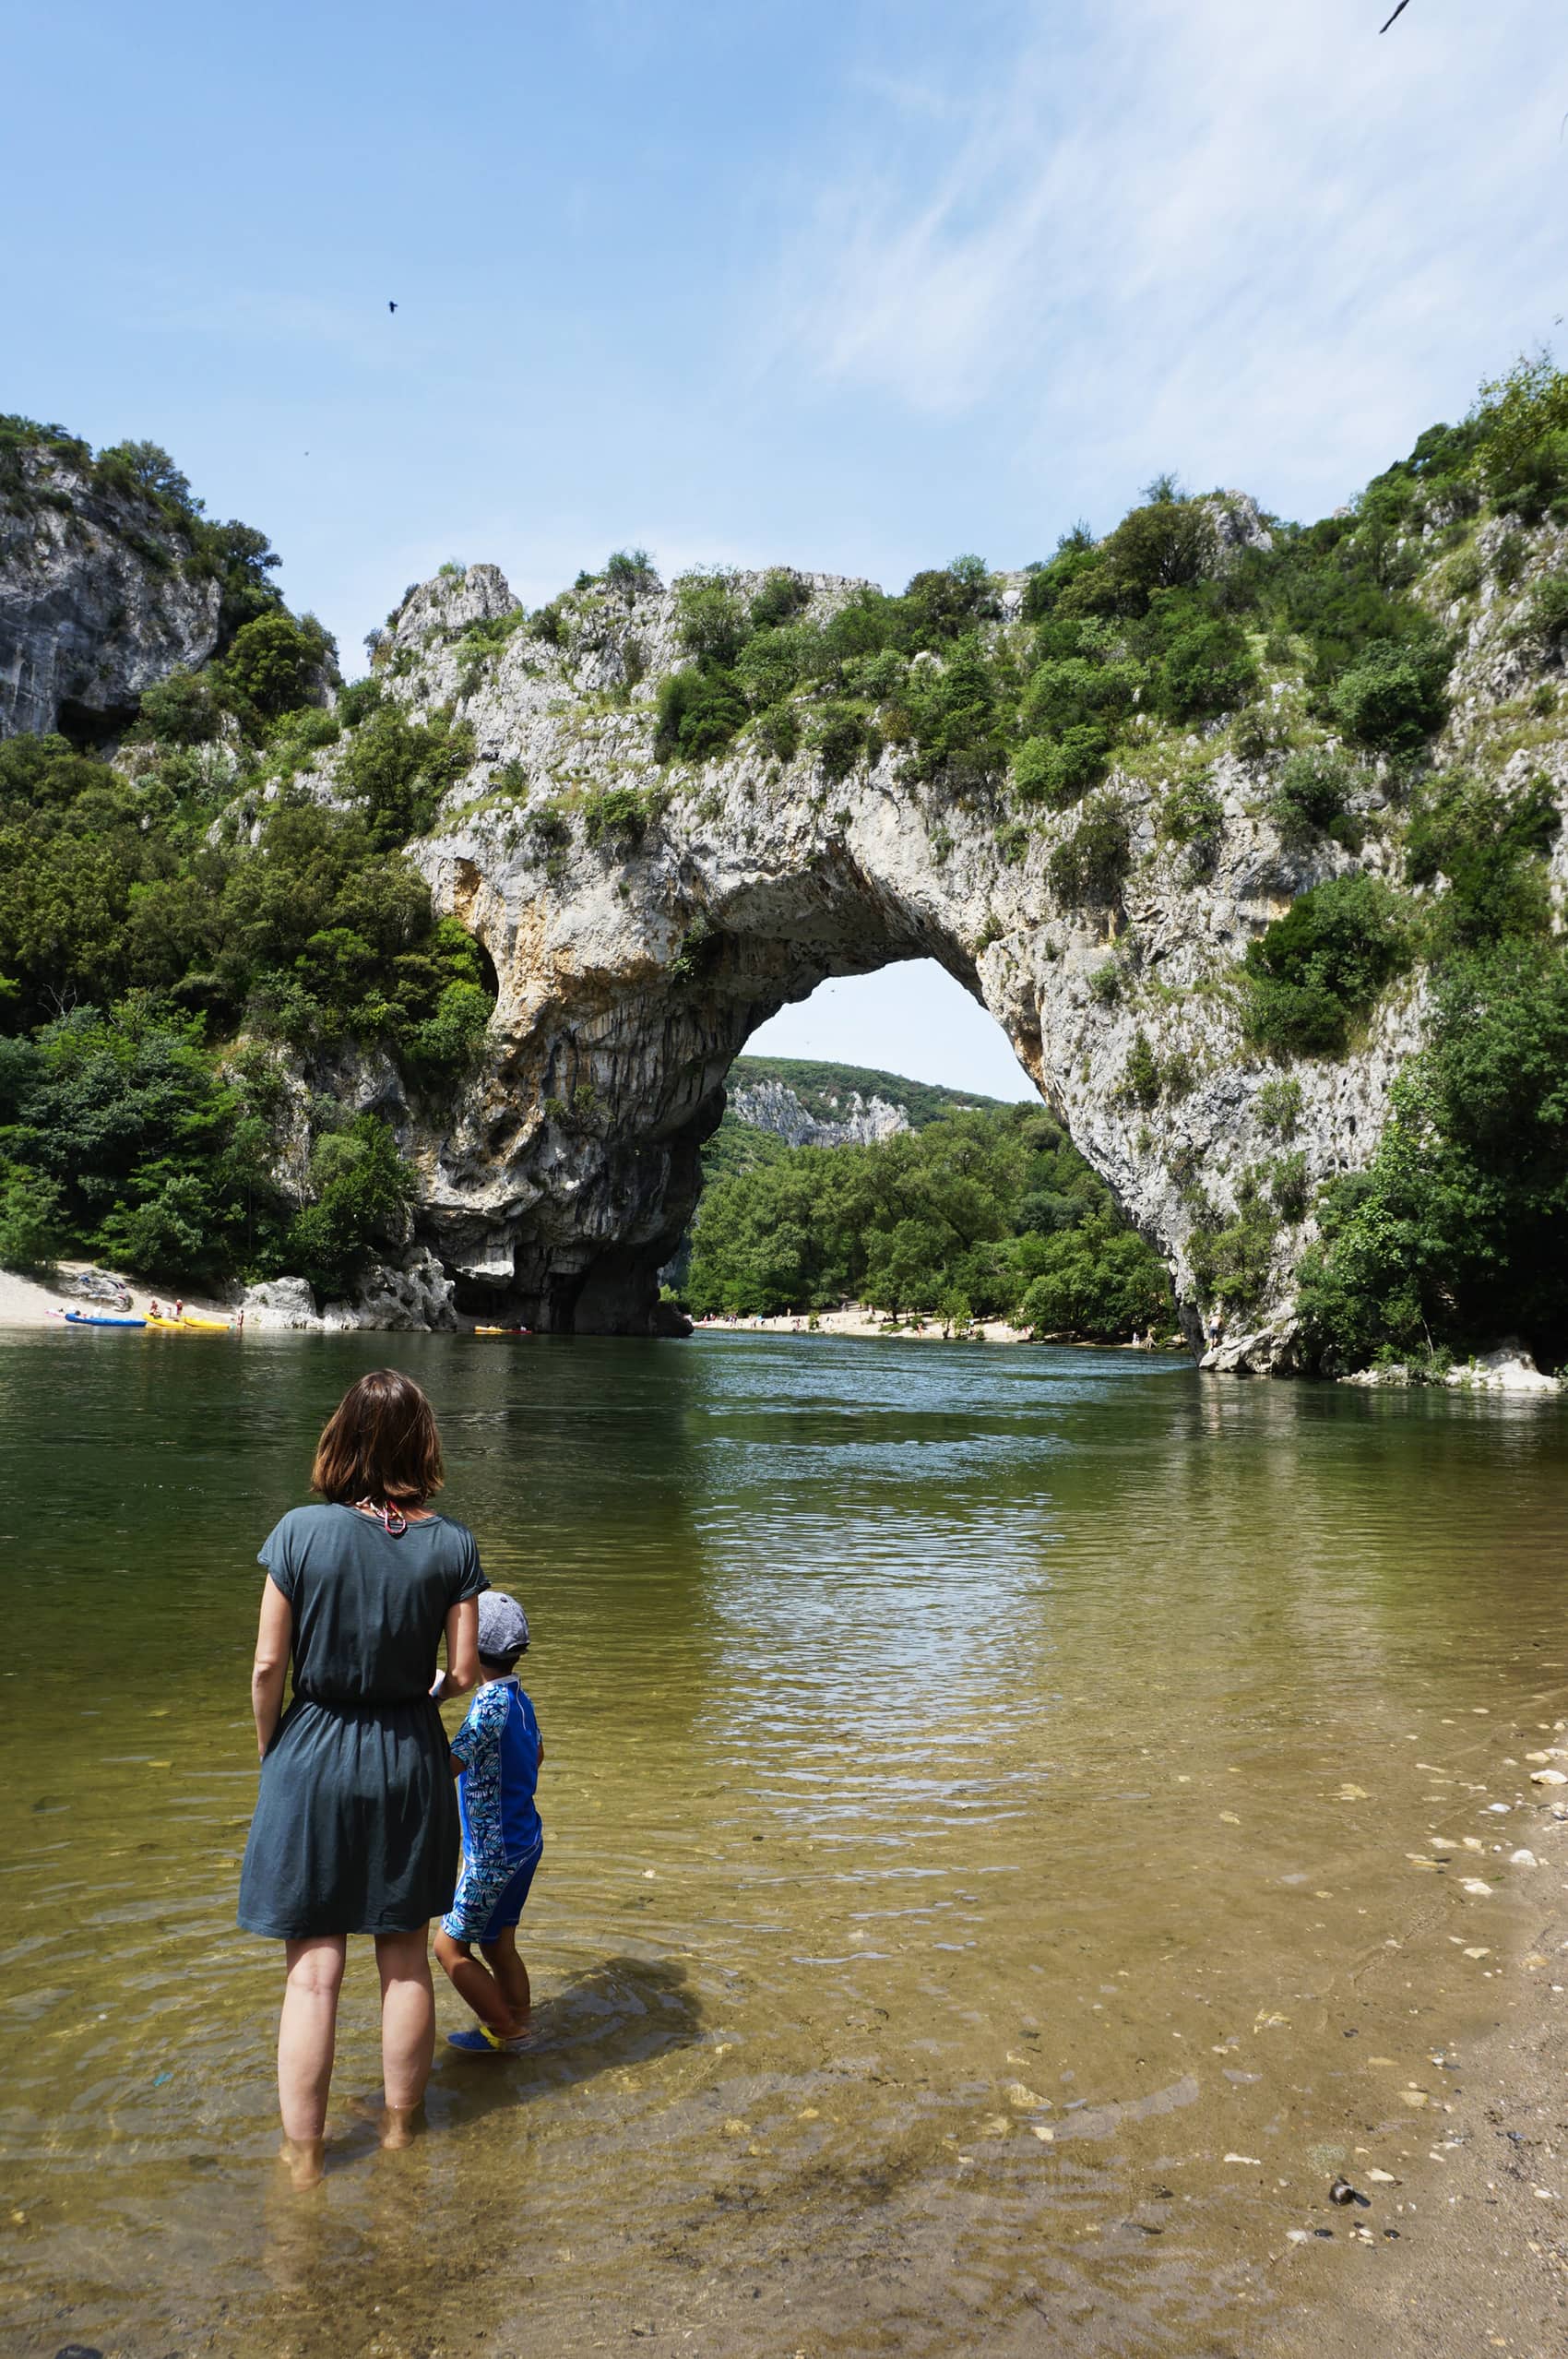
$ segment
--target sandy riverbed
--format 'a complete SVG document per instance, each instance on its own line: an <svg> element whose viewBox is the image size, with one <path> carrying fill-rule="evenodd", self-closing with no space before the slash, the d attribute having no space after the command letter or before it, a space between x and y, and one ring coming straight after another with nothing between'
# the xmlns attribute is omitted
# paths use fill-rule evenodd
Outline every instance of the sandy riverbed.
<svg viewBox="0 0 1568 2359"><path fill-rule="evenodd" d="M1568 2348L1568 1828L1553 1809L1536 1803L1516 1825L1538 1862L1530 1881L1540 1888L1530 1947L1518 1955L1500 1946L1492 1978L1496 1995L1489 2025L1434 2069L1430 2139L1409 2127L1392 2187L1369 2180L1369 2157L1385 2147L1372 2123L1346 2166L1347 2174L1375 2198L1371 2210L1322 2210L1321 2234L1278 2249L1274 2263L1295 2316L1262 2328L1255 2359L1301 2359L1309 2349L1346 2359L1467 2359L1470 2353L1503 2353L1510 2359L1559 2359Z"/></svg>

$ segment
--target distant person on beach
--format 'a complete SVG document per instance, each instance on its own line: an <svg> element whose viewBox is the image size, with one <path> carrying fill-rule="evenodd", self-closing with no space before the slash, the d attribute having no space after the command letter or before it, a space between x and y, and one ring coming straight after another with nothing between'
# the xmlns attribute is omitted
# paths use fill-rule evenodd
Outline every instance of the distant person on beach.
<svg viewBox="0 0 1568 2359"><path fill-rule="evenodd" d="M430 1922L452 1905L460 1835L446 1739L436 1703L472 1688L478 1673L478 1596L487 1586L471 1532L426 1505L445 1479L439 1434L430 1404L415 1383L393 1370L378 1370L351 1386L320 1436L311 1479L324 1504L291 1509L266 1540L258 1560L267 1568L251 1688L262 1776L241 1878L238 1921L248 1931L284 1941L286 1974L277 2058L285 2160L300 2189L320 2182L339 1998L350 1935L374 1936L380 1983L385 2108L381 2144L390 2150L408 2146L433 2062L435 2010L428 1954ZM294 1695L281 1708L291 1657ZM435 1667L444 1634L447 1669Z"/></svg>
<svg viewBox="0 0 1568 2359"><path fill-rule="evenodd" d="M544 1749L532 1703L516 1676L516 1664L530 1644L528 1617L514 1597L491 1590L479 1600L478 1642L481 1687L450 1746L457 1779L465 1861L453 1902L435 1936L435 1955L457 1992L479 2019L479 2027L448 2034L452 2047L476 2054L517 2052L528 2029L532 2001L529 1975L517 1948L516 1930L541 1856L543 1836L534 1794ZM477 1943L484 1963L472 1956Z"/></svg>

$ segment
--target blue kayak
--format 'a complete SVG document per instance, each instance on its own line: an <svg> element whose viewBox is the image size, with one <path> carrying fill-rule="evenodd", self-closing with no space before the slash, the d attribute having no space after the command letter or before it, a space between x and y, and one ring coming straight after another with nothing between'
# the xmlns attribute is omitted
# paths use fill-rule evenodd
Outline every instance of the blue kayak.
<svg viewBox="0 0 1568 2359"><path fill-rule="evenodd" d="M60 1314L66 1323L101 1327L139 1328L146 1328L147 1320L139 1317L108 1314L92 1314L78 1310L66 1310Z"/></svg>

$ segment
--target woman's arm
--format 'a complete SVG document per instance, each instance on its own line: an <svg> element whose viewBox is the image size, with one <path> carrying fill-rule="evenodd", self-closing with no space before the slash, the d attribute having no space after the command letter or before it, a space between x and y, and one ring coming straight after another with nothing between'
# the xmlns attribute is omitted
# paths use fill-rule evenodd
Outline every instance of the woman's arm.
<svg viewBox="0 0 1568 2359"><path fill-rule="evenodd" d="M448 1609L445 1628L446 1669L439 1674L431 1692L437 1702L449 1700L470 1690L478 1679L478 1614L477 1598L457 1602Z"/></svg>
<svg viewBox="0 0 1568 2359"><path fill-rule="evenodd" d="M269 1578L264 1587L251 1688L259 1754L264 1757L281 1716L283 1692L292 1641L292 1610L290 1602Z"/></svg>

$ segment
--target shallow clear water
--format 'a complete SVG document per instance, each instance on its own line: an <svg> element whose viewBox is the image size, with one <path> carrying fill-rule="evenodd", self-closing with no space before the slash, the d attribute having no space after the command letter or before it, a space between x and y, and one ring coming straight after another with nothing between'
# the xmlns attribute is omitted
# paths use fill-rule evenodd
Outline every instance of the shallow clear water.
<svg viewBox="0 0 1568 2359"><path fill-rule="evenodd" d="M1529 1751L1568 1710L1562 1408L1226 1381L1127 1354L714 1335L676 1343L16 1334L0 1340L8 1484L0 1517L9 1643L0 1692L0 2334L22 2353L569 2353L642 2340L719 2353L1240 2352L1282 2304L1270 2258L1356 2150L1421 2152L1465 2040L1483 2026L1528 1931ZM265 1531L302 1493L315 1432L348 1380L389 1358L433 1391L449 1446L449 1508L474 1525L491 1579L523 1596L536 1628L527 1675L546 1735L546 1860L522 1927L542 2043L521 2061L437 2059L425 2139L408 2156L375 2150L376 2047L369 1944L350 1956L326 2187L294 2198L273 2162L277 1953L232 1922L255 1772L246 1689Z"/></svg>

